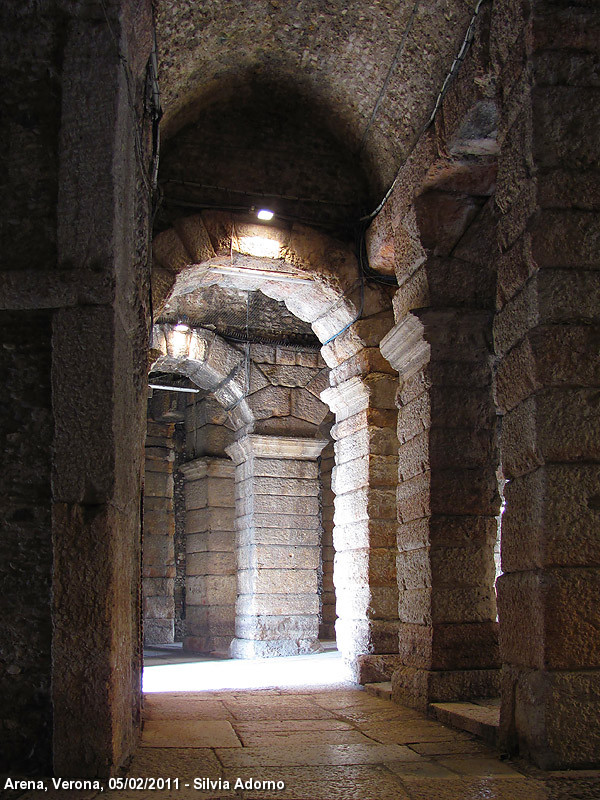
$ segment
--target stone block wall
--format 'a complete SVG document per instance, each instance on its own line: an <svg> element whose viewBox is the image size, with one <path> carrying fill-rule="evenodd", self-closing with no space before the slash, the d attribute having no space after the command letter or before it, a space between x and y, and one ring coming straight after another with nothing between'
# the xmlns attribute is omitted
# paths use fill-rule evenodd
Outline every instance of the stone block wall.
<svg viewBox="0 0 600 800"><path fill-rule="evenodd" d="M3 381L0 416L0 439L2 443L3 461L0 479L3 528L0 540L0 582L3 610L0 622L0 768L5 773L49 774L52 758L51 648L51 579L53 559L50 484L50 452L53 430L51 412L50 371L49 365L51 341L50 317L47 312L18 313L5 311L0 314L0 371Z"/></svg>
<svg viewBox="0 0 600 800"><path fill-rule="evenodd" d="M600 164L600 120L597 63L600 52L600 15L596 4L535 1L526 5L511 5L493 17L493 54L500 81L500 157L497 196L500 211L497 307L493 338L500 360L496 380L498 404L503 412L502 457L507 484L502 537L502 575L498 582L500 641L503 660L501 728L502 745L527 755L544 768L567 768L598 764L600 751L600 629L597 594L600 577L598 499L600 490L598 390L600 374L597 343L600 330L600 219L597 175Z"/></svg>
<svg viewBox="0 0 600 800"><path fill-rule="evenodd" d="M242 658L294 655L318 650L319 613L319 583L321 524L319 504L318 457L327 441L285 436L278 437L251 434L229 446L228 451L235 463L237 564L238 568L238 594L236 606L236 636L231 648L232 656Z"/></svg>
<svg viewBox="0 0 600 800"><path fill-rule="evenodd" d="M332 386L321 394L335 412L336 420L332 433L335 443L335 466L332 473L332 488L335 493L333 542L335 547L334 574L337 620L335 624L338 646L347 661L351 662L358 679L363 682L389 679L392 665L397 662L398 642L398 594L395 559L396 543L395 488L397 481L397 442L395 430L396 411L394 403L397 381L394 371L387 365L387 372L372 372L363 378L356 376L347 379L347 365L332 370Z"/></svg>
<svg viewBox="0 0 600 800"><path fill-rule="evenodd" d="M145 450L144 521L142 570L142 584L144 631L144 645L174 643L174 600L175 566L174 536L175 532L173 468L175 456L173 438L174 424L148 420Z"/></svg>
<svg viewBox="0 0 600 800"><path fill-rule="evenodd" d="M187 462L181 466L185 484L186 582L186 608L184 649L228 658L230 645L235 633L235 605L237 593L235 531L234 465L228 458L204 457Z"/></svg>
<svg viewBox="0 0 600 800"><path fill-rule="evenodd" d="M334 494L332 488L332 472L335 460L333 442L329 442L322 452L320 462L321 516L322 531L321 548L321 620L319 628L319 638L325 640L335 640L336 605L335 588L333 580L334 562L333 530L334 522Z"/></svg>

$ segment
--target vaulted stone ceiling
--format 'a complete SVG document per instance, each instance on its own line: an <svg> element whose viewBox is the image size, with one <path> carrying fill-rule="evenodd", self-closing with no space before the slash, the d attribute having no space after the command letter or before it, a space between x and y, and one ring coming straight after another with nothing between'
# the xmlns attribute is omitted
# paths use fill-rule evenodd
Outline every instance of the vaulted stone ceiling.
<svg viewBox="0 0 600 800"><path fill-rule="evenodd" d="M166 226L177 212L168 202L222 205L249 207L264 197L280 198L278 212L310 222L343 222L378 202L432 110L439 91L463 41L476 0L384 0L368 3L347 3L342 0L204 0L156 0L160 84L164 114L161 133L164 142L161 181L166 200L158 224Z"/></svg>
<svg viewBox="0 0 600 800"><path fill-rule="evenodd" d="M320 344L310 325L300 320L289 312L284 303L271 299L258 291L248 292L215 286L201 288L187 294L173 297L166 305L157 321L170 323L181 322L215 331L224 337L242 340L303 345L318 348Z"/></svg>

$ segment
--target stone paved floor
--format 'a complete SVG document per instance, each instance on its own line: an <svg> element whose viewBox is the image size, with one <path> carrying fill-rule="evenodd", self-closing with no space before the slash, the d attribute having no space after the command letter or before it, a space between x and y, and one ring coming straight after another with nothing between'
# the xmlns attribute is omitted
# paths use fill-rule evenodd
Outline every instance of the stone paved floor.
<svg viewBox="0 0 600 800"><path fill-rule="evenodd" d="M145 699L145 724L140 746L127 772L130 777L179 778L179 788L164 791L134 790L91 792L31 792L21 796L21 800L90 800L101 797L105 800L214 800L231 798L273 800L600 800L600 772L544 773L518 762L506 760L468 734L445 727L419 713L371 695L349 685L333 688L242 690L148 694ZM273 791L247 788L246 781L283 781L286 788ZM234 789L237 778L241 780L243 788Z"/></svg>
<svg viewBox="0 0 600 800"><path fill-rule="evenodd" d="M455 731L415 711L372 696L357 688L244 691L151 694L146 696L146 719L141 746L128 771L129 776L179 777L180 791L153 793L154 798L226 798L300 800L530 800L600 800L600 772L570 773L542 773L524 765L499 758L498 754L466 733ZM235 780L284 781L285 790L234 789ZM104 793L107 800L140 798L140 792ZM205 779L201 789L194 789L194 778ZM209 780L223 782L210 790Z"/></svg>

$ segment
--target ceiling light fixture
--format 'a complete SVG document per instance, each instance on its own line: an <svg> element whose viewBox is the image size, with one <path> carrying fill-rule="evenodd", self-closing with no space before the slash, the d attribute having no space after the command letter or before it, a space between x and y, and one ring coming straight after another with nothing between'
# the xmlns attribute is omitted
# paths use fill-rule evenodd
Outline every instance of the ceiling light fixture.
<svg viewBox="0 0 600 800"><path fill-rule="evenodd" d="M260 209L257 213L257 217L261 220L268 221L272 220L274 214L271 210L265 209Z"/></svg>

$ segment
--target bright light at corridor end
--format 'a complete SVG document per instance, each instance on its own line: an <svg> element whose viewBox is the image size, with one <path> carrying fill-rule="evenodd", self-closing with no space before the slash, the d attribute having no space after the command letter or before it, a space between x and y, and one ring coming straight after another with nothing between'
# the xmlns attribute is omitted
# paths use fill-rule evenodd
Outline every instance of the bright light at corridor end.
<svg viewBox="0 0 600 800"><path fill-rule="evenodd" d="M260 209L257 213L257 217L261 220L268 221L272 220L274 214L271 210L265 209Z"/></svg>
<svg viewBox="0 0 600 800"><path fill-rule="evenodd" d="M269 658L250 660L201 660L197 662L147 666L143 669L143 689L144 693L186 691L215 691L227 689L257 689L277 687L298 688L312 686L324 687L350 683L352 679L348 665L343 661L340 653L336 651L313 655Z"/></svg>

